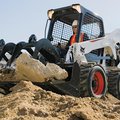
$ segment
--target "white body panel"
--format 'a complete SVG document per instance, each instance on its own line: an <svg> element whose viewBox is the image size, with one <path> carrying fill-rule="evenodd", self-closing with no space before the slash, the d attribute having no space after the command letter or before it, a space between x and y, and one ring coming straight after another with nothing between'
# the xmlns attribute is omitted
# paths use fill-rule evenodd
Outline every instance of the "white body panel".
<svg viewBox="0 0 120 120"><path fill-rule="evenodd" d="M96 39L83 42L79 43L75 43L71 46L70 47L66 56L66 62L70 62L71 60L75 62L75 61L82 62L88 62L86 58L87 53L89 55L92 50L95 50L100 48L104 48L104 57L107 51L108 53L113 55L115 60L117 58L116 51L116 44L119 43L120 43L120 29L118 29L116 30L109 34L104 37ZM94 55L93 57L95 57ZM104 59L103 57L102 59Z"/></svg>

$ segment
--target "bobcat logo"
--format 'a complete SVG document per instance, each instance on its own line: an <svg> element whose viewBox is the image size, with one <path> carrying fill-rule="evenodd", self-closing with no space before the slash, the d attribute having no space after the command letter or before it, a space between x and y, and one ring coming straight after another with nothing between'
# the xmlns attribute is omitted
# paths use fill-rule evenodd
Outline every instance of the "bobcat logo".
<svg viewBox="0 0 120 120"><path fill-rule="evenodd" d="M85 53L85 48L84 48L80 46L80 51L82 54Z"/></svg>

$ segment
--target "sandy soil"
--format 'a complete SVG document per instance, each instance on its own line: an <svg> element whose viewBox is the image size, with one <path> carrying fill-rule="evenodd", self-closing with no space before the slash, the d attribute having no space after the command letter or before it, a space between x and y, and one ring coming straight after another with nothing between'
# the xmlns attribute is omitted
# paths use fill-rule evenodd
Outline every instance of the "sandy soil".
<svg viewBox="0 0 120 120"><path fill-rule="evenodd" d="M50 91L46 91L39 87L32 84L32 82L28 81L22 81L18 83L15 86L10 89L10 93L6 95L0 93L0 120L120 120L120 100L116 99L112 95L108 94L103 98L100 99L87 97L88 98L78 98L66 95L61 95L54 93ZM0 69L0 80L9 81L12 79L14 82L16 78L14 76L14 70L6 70L2 69L1 71ZM0 89L1 93L3 89Z"/></svg>
<svg viewBox="0 0 120 120"><path fill-rule="evenodd" d="M27 81L22 81L12 88L11 89L11 93L10 93L6 95L1 94L0 97L0 120L120 120L120 101L109 94L104 98L100 99L94 98L76 98L71 96L67 96L59 95L50 91L46 91L39 87L32 84L31 82Z"/></svg>

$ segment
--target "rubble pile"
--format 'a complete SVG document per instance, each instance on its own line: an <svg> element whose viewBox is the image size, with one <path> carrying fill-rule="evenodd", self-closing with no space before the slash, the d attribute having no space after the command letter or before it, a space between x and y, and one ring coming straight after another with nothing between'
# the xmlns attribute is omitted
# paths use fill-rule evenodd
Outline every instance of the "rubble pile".
<svg viewBox="0 0 120 120"><path fill-rule="evenodd" d="M0 100L0 120L55 120L104 120L119 120L120 118L120 101L109 94L104 98L100 99L87 97L88 98L78 98L70 96L57 94L50 91L46 91L39 87L32 84L31 82L27 81L22 81L15 86L11 88L11 93L10 93L6 95L1 95Z"/></svg>
<svg viewBox="0 0 120 120"><path fill-rule="evenodd" d="M67 77L67 75L66 71L57 66L53 64L48 64L48 67L43 64L35 60L34 60L36 64L33 67L32 61L29 56L23 55L16 61L16 70L14 69L9 70L1 69L0 72L0 81L11 81L16 83L14 86L9 89L10 93L4 94L3 95L4 91L1 87L0 90L0 120L120 120L120 100L117 99L108 93L105 97L100 99L91 97L82 98L72 97L74 96L63 95L57 94L50 91L43 90L42 88L35 85L31 82L37 81L39 75L39 80L40 82L56 78L56 76L59 76L59 78L63 78ZM38 74L41 73L37 71L41 71L40 65L45 70L49 70L47 77L43 76L47 73L42 72L44 74ZM29 70L32 65L33 70ZM55 71L52 69L56 67ZM27 62L25 62L26 60L27 58ZM36 74L34 70L37 72ZM19 75L16 73L20 73Z"/></svg>

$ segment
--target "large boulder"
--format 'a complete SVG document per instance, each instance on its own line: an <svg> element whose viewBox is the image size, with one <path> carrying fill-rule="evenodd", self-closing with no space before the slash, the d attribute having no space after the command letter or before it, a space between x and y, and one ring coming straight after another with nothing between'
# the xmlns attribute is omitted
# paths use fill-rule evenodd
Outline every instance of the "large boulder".
<svg viewBox="0 0 120 120"><path fill-rule="evenodd" d="M22 54L17 58L16 63L16 76L20 81L20 79L23 80L29 80L33 82L42 82L47 81L51 79L62 80L67 78L68 77L68 73L63 69L57 65L52 63L47 63L47 65L46 66L38 60L31 58L28 54L24 53Z"/></svg>

